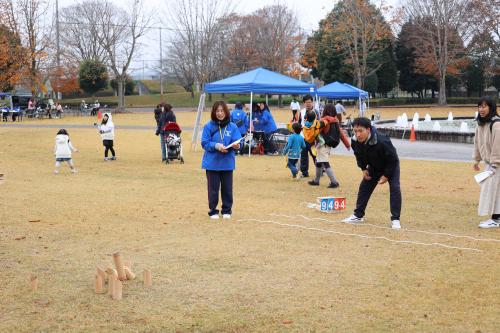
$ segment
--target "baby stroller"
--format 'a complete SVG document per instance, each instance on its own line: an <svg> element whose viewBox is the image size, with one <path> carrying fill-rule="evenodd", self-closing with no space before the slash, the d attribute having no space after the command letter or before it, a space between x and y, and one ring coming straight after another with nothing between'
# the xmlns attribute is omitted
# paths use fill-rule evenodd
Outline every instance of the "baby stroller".
<svg viewBox="0 0 500 333"><path fill-rule="evenodd" d="M286 128L278 128L276 132L272 135L271 139L270 139L275 148L277 153L282 154L286 145L288 141L289 136L293 133L291 131Z"/></svg>
<svg viewBox="0 0 500 333"><path fill-rule="evenodd" d="M167 157L166 164L175 159L180 160L180 164L184 164L182 149L182 143L180 135L182 131L178 124L174 122L169 122L163 127L165 143L167 152Z"/></svg>

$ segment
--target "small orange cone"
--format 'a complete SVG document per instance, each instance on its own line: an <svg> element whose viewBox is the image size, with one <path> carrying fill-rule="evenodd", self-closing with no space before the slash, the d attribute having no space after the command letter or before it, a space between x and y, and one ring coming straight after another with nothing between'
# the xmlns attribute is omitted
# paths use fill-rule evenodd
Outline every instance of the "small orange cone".
<svg viewBox="0 0 500 333"><path fill-rule="evenodd" d="M102 115L101 111L98 111L97 115L97 119L100 120L101 120L102 116Z"/></svg>
<svg viewBox="0 0 500 333"><path fill-rule="evenodd" d="M414 128L414 125L412 125L411 130L411 132L409 140L411 142L416 141L416 136Z"/></svg>

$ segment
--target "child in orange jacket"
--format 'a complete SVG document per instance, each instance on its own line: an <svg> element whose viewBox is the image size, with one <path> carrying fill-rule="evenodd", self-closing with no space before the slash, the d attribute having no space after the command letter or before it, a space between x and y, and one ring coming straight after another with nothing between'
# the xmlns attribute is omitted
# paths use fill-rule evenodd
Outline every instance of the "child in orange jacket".
<svg viewBox="0 0 500 333"><path fill-rule="evenodd" d="M319 186L320 177L324 169L330 180L329 188L335 188L339 187L339 183L336 178L332 168L329 162L332 147L328 146L322 136L328 134L330 130L330 126L337 126L338 122L335 109L332 104L327 104L323 112L322 117L319 122L323 124L319 131L316 142L316 149L317 153L316 160L316 175L315 179L308 182L309 185L314 186ZM347 137L341 128L338 125L340 139L348 150L350 150L350 143Z"/></svg>

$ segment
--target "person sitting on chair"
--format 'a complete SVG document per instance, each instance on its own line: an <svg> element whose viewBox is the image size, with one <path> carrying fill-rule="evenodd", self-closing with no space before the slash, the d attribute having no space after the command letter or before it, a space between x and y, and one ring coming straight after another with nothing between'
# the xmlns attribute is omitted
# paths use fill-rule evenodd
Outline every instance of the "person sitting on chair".
<svg viewBox="0 0 500 333"><path fill-rule="evenodd" d="M257 103L254 109L253 119L253 123L255 131L264 131L264 153L276 155L276 149L271 139L272 135L276 132L277 128L276 124L272 115L266 103L262 101L261 103Z"/></svg>

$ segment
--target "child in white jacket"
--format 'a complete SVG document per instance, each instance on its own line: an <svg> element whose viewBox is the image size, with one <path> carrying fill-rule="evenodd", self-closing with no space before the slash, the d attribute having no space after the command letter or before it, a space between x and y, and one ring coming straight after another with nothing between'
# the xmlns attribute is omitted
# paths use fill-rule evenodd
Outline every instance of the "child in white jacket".
<svg viewBox="0 0 500 333"><path fill-rule="evenodd" d="M114 141L114 124L112 120L112 117L110 113L104 113L101 124L98 126L99 132L103 141L103 145L105 148L104 156L104 161L112 160L116 160L115 151L113 147ZM108 159L108 151L111 151L112 157Z"/></svg>
<svg viewBox="0 0 500 333"><path fill-rule="evenodd" d="M72 157L72 151L78 151L72 144L69 138L69 135L65 129L58 130L55 140L54 154L56 159L54 174L59 174L59 168L62 162L67 162L70 167L72 174L77 172L73 164Z"/></svg>

